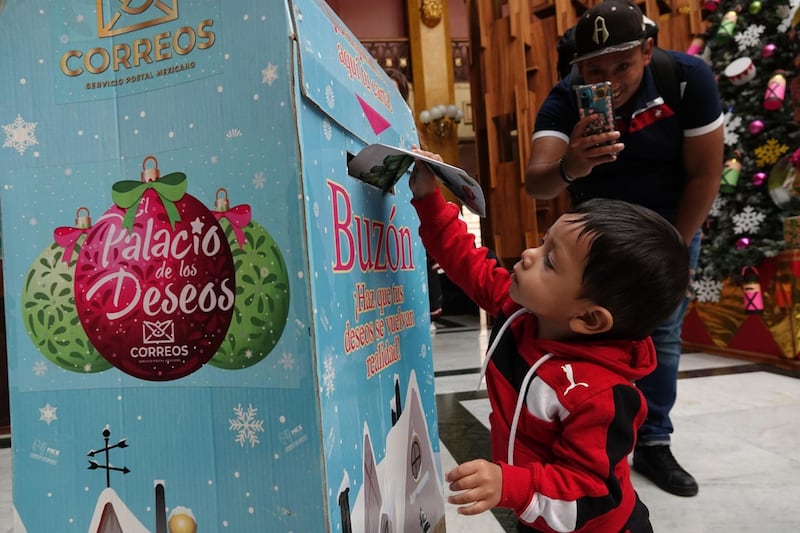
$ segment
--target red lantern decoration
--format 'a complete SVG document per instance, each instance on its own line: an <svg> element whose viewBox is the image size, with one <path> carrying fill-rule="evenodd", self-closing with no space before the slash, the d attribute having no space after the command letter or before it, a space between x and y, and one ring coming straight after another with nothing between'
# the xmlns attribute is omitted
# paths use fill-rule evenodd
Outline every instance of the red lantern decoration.
<svg viewBox="0 0 800 533"><path fill-rule="evenodd" d="M749 314L760 313L764 311L763 297L757 269L751 266L745 266L742 270L742 283L744 311Z"/></svg>
<svg viewBox="0 0 800 533"><path fill-rule="evenodd" d="M783 74L780 70L772 76L768 82L764 98L764 109L771 111L775 111L781 109L784 101L787 83Z"/></svg>

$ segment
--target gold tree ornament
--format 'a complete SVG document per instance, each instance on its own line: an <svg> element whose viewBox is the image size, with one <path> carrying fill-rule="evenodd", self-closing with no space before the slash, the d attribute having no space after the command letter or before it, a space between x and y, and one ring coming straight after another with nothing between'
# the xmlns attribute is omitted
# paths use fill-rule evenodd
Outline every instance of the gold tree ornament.
<svg viewBox="0 0 800 533"><path fill-rule="evenodd" d="M442 19L443 11L442 0L422 0L421 12L422 22L428 27L432 28L438 25Z"/></svg>

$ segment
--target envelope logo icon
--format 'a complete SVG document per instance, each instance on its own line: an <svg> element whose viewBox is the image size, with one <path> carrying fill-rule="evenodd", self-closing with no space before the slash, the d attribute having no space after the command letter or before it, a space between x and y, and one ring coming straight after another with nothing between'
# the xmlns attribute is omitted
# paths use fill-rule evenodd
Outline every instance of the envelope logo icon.
<svg viewBox="0 0 800 533"><path fill-rule="evenodd" d="M157 25L178 19L178 0L120 0L116 1L102 0L97 0L98 38L110 37Z"/></svg>
<svg viewBox="0 0 800 533"><path fill-rule="evenodd" d="M174 324L172 320L171 320L153 322L143 321L143 344L155 344L174 343L175 339L174 330Z"/></svg>

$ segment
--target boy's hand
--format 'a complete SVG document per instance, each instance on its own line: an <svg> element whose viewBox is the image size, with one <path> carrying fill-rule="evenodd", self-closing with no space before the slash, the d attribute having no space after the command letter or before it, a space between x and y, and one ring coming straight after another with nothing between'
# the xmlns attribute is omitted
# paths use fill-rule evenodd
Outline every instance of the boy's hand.
<svg viewBox="0 0 800 533"><path fill-rule="evenodd" d="M409 184L414 198L421 198L438 190L439 186L438 180L425 162L416 161L409 180ZM441 157L437 154L420 149L416 146L412 146L412 151L421 155L426 156L439 161L443 161Z"/></svg>
<svg viewBox="0 0 800 533"><path fill-rule="evenodd" d="M502 470L500 465L481 459L466 462L447 473L445 477L451 491L462 491L447 498L450 504L463 505L458 508L458 513L464 515L475 515L495 507L500 503L502 494Z"/></svg>

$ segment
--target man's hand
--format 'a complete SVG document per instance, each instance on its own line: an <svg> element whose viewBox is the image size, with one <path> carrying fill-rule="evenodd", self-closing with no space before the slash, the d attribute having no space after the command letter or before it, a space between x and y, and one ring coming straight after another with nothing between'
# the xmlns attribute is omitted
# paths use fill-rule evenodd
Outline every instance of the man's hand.
<svg viewBox="0 0 800 533"><path fill-rule="evenodd" d="M617 154L625 148L624 144L616 142L621 135L617 130L587 136L586 131L597 118L589 115L580 120L573 129L566 154L565 170L568 175L577 178L583 177L591 173L594 166L616 160Z"/></svg>
<svg viewBox="0 0 800 533"><path fill-rule="evenodd" d="M409 185L414 198L420 198L432 193L439 189L439 181L425 162L416 161L409 180ZM422 150L415 146L412 146L412 151L419 154L439 161L443 161L440 155L428 151Z"/></svg>
<svg viewBox="0 0 800 533"><path fill-rule="evenodd" d="M449 484L449 490L461 493L448 496L448 502L452 504L461 505L458 509L458 513L464 515L475 515L495 507L500 503L502 494L502 470L499 465L482 459L477 459L462 464L446 474L445 479Z"/></svg>

